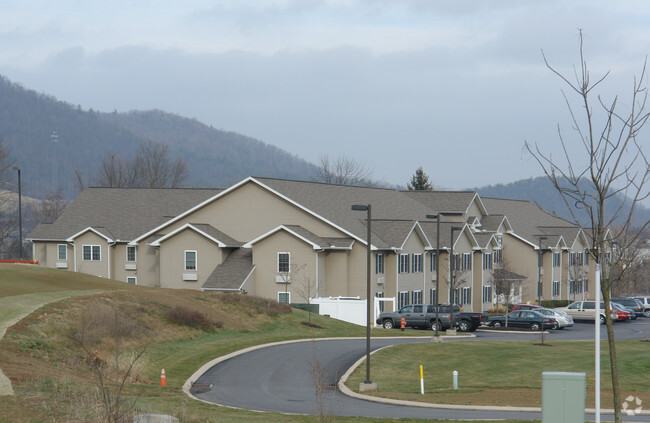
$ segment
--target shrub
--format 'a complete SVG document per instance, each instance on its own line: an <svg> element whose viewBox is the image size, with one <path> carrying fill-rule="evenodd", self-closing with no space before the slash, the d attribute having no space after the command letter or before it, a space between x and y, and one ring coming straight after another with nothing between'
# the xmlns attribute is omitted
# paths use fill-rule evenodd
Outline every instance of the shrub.
<svg viewBox="0 0 650 423"><path fill-rule="evenodd" d="M221 324L213 321L202 313L181 306L177 306L166 312L166 317L169 322L180 325L205 330L221 327Z"/></svg>
<svg viewBox="0 0 650 423"><path fill-rule="evenodd" d="M223 302L241 307L244 307L259 314L265 314L269 316L274 317L280 314L291 312L291 306L287 304L282 304L274 300L256 296L236 294L234 293L229 293L227 294L223 294L221 298Z"/></svg>

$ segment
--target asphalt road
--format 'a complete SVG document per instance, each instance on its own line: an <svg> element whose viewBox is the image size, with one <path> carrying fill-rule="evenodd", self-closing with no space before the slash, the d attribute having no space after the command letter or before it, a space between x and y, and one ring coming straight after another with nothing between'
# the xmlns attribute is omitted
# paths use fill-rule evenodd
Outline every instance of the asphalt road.
<svg viewBox="0 0 650 423"><path fill-rule="evenodd" d="M294 343L272 346L241 354L215 365L198 378L190 392L199 399L221 405L254 410L317 415L319 403L327 415L396 418L445 419L522 419L541 420L541 413L531 412L496 410L492 411L480 410L429 408L384 404L346 396L335 388L343 373L365 354L365 339L348 340L324 340ZM650 337L650 319L643 318L633 322L615 323L615 335L617 339L642 339ZM575 327L549 333L544 336L549 342L559 340L583 340L594 339L594 325L587 323L576 323ZM470 341L539 339L540 334L478 331ZM384 346L412 342L430 342L430 338L373 338L371 344L373 350ZM321 400L317 400L313 372L322 372L322 385L327 386ZM625 421L648 421L649 416L625 416ZM612 421L611 416L602 415L602 421ZM606 333L602 328L602 337L606 340ZM593 420L593 415L586 418Z"/></svg>

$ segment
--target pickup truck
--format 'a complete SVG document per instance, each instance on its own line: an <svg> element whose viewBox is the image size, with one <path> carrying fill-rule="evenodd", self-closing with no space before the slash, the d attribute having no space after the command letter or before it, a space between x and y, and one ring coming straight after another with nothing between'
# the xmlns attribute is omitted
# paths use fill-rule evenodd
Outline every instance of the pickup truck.
<svg viewBox="0 0 650 423"><path fill-rule="evenodd" d="M428 327L436 331L436 309L435 305L412 304L403 307L398 311L381 313L377 319L376 324L388 329L400 327L401 319L404 318L407 327ZM454 322L453 327L458 327L460 331L466 332L473 331L480 325L482 321L487 322L487 313L461 312L457 305L453 305L453 318ZM448 304L440 304L438 308L438 330L445 330L451 328L450 319L451 306Z"/></svg>

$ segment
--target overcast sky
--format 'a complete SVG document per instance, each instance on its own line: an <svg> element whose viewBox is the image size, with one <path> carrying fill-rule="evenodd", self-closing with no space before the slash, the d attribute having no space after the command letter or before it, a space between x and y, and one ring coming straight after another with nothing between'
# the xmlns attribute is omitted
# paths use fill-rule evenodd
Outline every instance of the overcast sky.
<svg viewBox="0 0 650 423"><path fill-rule="evenodd" d="M634 75L639 75L650 46L650 1L548 0L466 0L225 0L221 1L115 0L11 0L3 2L0 22L0 73L13 81L85 109L116 111L160 109L200 120L215 127L251 136L315 163L321 154L342 155L365 163L377 180L404 185L421 165L438 186L457 189L507 182L542 175L538 165L523 149L525 141L536 143L546 152L558 152L557 124L570 133L560 80L545 68L541 48L553 65L570 76L578 59L578 28L585 33L585 53L592 70L592 79L611 69L603 95L620 94L623 107L630 94Z"/></svg>

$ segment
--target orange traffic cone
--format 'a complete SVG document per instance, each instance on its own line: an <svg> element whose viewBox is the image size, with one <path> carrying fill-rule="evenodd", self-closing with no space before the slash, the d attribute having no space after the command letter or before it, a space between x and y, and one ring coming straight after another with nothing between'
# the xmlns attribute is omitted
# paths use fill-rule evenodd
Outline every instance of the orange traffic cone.
<svg viewBox="0 0 650 423"><path fill-rule="evenodd" d="M166 380L165 369L163 368L161 372L160 385L161 386L165 386L167 385Z"/></svg>

